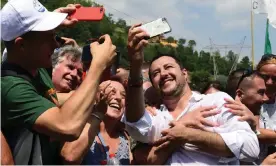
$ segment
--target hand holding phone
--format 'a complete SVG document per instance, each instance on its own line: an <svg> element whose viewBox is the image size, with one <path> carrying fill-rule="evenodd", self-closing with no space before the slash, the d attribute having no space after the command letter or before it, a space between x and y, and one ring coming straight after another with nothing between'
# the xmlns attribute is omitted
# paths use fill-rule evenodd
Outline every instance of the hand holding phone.
<svg viewBox="0 0 276 166"><path fill-rule="evenodd" d="M77 10L72 14L69 16L72 18L74 18L80 21L99 21L103 19L105 13L105 9L102 7L80 7L75 9Z"/></svg>
<svg viewBox="0 0 276 166"><path fill-rule="evenodd" d="M150 38L151 38L164 34L171 32L171 28L166 18L160 18L156 20L142 25L138 28L140 28L149 34Z"/></svg>

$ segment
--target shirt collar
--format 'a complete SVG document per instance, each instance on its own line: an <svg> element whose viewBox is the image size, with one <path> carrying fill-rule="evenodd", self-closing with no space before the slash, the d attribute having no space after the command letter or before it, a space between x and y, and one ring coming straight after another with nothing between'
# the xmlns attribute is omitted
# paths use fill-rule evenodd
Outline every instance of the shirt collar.
<svg viewBox="0 0 276 166"><path fill-rule="evenodd" d="M189 103L194 102L198 102L204 98L202 97L206 96L203 94L197 93L199 92L192 91L192 95L189 101ZM168 109L167 108L164 104L161 104L160 107L160 111L164 111Z"/></svg>

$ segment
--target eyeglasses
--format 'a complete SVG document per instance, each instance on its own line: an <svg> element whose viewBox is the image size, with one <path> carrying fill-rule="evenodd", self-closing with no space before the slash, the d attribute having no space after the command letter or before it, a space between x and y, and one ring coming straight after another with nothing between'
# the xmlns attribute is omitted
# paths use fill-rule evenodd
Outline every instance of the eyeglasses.
<svg viewBox="0 0 276 166"><path fill-rule="evenodd" d="M259 74L265 81L266 83L270 78L274 84L275 82L276 84L276 76L273 76L259 73L261 74Z"/></svg>
<svg viewBox="0 0 276 166"><path fill-rule="evenodd" d="M243 73L239 80L237 85L236 90L240 87L239 86L243 80L245 78L253 74L255 71L254 71L250 69L243 69Z"/></svg>

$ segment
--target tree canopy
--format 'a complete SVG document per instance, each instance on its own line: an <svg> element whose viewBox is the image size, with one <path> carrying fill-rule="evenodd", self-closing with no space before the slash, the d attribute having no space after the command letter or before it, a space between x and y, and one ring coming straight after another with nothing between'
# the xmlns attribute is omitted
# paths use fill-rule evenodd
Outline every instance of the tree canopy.
<svg viewBox="0 0 276 166"><path fill-rule="evenodd" d="M225 81L233 64L236 60L237 56L233 51L229 51L226 56L221 56L219 52L216 52L211 55L209 52L201 51L199 52L195 50L196 41L192 39L187 39L179 38L176 36L167 36L167 43L172 43L177 39L177 47L173 47L170 45L165 46L158 42L149 44L144 50L145 56L145 62L149 62L153 57L159 54L169 54L174 55L179 58L182 64L190 73L192 83L191 87L196 90L200 90L204 87L204 83L213 79L214 69L213 59L214 57L220 78L224 78ZM80 46L85 46L87 39L99 37L104 34L109 34L111 37L113 42L117 47L120 52L121 58L120 66L129 68L127 50L126 43L127 45L127 35L129 27L124 19L115 20L112 14L105 14L104 19L99 22L80 22L72 28L62 29L58 32L58 35L75 39ZM90 1L84 0L41 0L40 2L50 11L71 3L78 3L84 6L98 6L100 5ZM244 56L238 64L238 68L249 68L251 63L248 57ZM8 1L6 0L1 0L1 8ZM1 42L1 46L2 53L4 48L3 42Z"/></svg>

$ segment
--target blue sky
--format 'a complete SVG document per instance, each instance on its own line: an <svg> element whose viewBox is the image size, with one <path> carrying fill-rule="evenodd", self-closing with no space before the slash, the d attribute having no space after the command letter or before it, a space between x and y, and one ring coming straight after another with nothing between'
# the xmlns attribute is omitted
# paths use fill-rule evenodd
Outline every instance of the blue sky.
<svg viewBox="0 0 276 166"><path fill-rule="evenodd" d="M214 44L223 45L238 45L246 35L246 39L244 45L251 47L250 12L251 6L251 0L112 0L114 1L106 0L96 0L94 1L104 5L107 13L112 13L115 19L122 18L126 20L128 24L133 24L141 22L148 22L161 17L166 17L172 28L172 32L168 35L177 38L184 38L188 40L192 39L196 41L197 45L196 49L200 50L206 46L210 45L209 38L211 38ZM255 59L255 64L259 61L264 51L265 30L266 22L266 15L254 15ZM276 29L270 26L270 37L273 53L276 54ZM240 60L244 56L248 56L251 58L251 48L242 48ZM236 53L239 53L240 48L231 49ZM221 48L220 52L224 56L226 50Z"/></svg>

